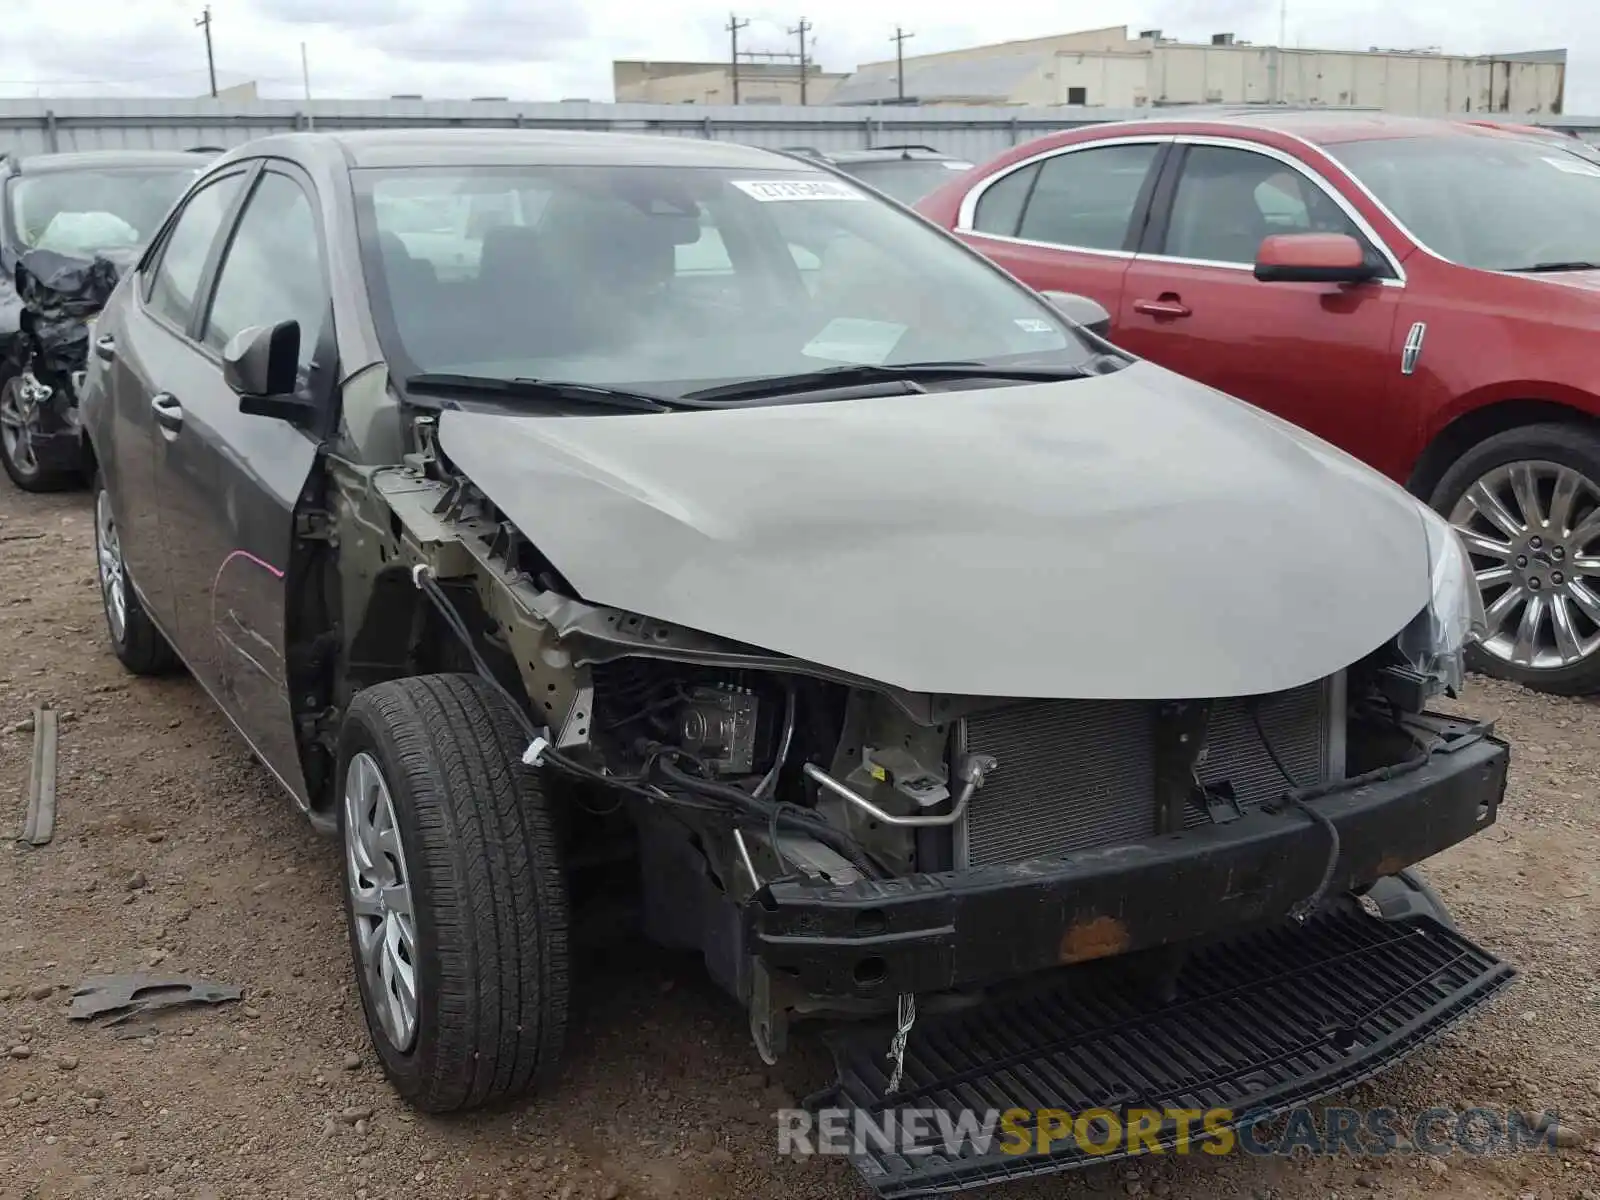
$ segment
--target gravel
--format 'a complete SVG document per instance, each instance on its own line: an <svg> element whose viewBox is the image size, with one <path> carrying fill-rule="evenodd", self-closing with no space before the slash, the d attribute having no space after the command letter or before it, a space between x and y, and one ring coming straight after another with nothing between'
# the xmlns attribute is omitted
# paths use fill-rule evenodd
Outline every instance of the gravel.
<svg viewBox="0 0 1600 1200"><path fill-rule="evenodd" d="M42 702L78 715L61 729L56 840L40 850L0 849L0 1200L59 1195L257 1200L410 1200L499 1196L554 1200L858 1200L866 1194L843 1162L779 1160L771 1110L830 1082L827 1056L810 1027L795 1030L791 1054L769 1071L756 1059L741 1012L711 986L698 959L635 946L580 958L564 1074L542 1098L465 1118L433 1119L404 1107L375 1068L351 976L334 844L316 835L190 679L131 680L107 650L93 567L91 509L86 495L24 496L0 481L0 525L23 523L46 536L8 545L0 587L0 798L24 795L31 739L20 728ZM1539 696L1510 685L1474 680L1459 710L1494 719L1514 744L1511 791L1496 826L1426 866L1464 932L1518 964L1522 977L1500 1004L1337 1103L1418 1112L1434 1104L1557 1111L1558 1154L1272 1160L1194 1156L1143 1161L1133 1177L1106 1168L991 1192L999 1200L1129 1194L1248 1200L1322 1200L1359 1195L1571 1200L1600 1196L1600 723L1594 702ZM89 974L136 970L159 954L165 971L244 987L254 1019L240 1005L172 1012L114 1031L67 1021L64 1007L27 1000L44 984L69 988Z"/></svg>

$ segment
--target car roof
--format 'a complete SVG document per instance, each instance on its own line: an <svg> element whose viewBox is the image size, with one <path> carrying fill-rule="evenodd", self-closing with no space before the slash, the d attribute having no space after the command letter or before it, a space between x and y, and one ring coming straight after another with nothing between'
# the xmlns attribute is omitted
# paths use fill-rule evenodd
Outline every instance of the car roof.
<svg viewBox="0 0 1600 1200"><path fill-rule="evenodd" d="M30 155L10 160L14 170L22 174L41 174L62 171L115 168L160 167L190 167L197 170L205 166L208 160L205 153L186 151L126 150L103 150Z"/></svg>
<svg viewBox="0 0 1600 1200"><path fill-rule="evenodd" d="M929 147L921 146L884 146L860 150L826 152L828 161L841 164L877 161L948 161L955 157Z"/></svg>
<svg viewBox="0 0 1600 1200"><path fill-rule="evenodd" d="M1417 117L1370 111L1331 110L1291 111L1252 110L1219 114L1214 112L1185 116L1181 108L1142 120L1080 127L1058 136L1063 142L1108 136L1130 136L1142 133L1154 135L1179 129L1187 133L1202 131L1224 136L1232 132L1280 133L1320 146L1373 140L1457 136L1505 137L1510 135L1506 130L1453 119Z"/></svg>
<svg viewBox="0 0 1600 1200"><path fill-rule="evenodd" d="M277 152L293 157L337 147L352 168L526 165L568 165L671 166L794 171L795 159L735 143L679 137L559 130L448 128L440 129L343 131L275 135L235 149L235 157Z"/></svg>

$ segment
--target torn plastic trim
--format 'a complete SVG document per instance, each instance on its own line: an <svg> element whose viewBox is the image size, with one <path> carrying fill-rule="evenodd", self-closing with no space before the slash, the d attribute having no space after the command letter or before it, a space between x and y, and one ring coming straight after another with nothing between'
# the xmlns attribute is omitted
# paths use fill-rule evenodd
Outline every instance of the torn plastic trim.
<svg viewBox="0 0 1600 1200"><path fill-rule="evenodd" d="M179 1006L198 1004L214 1005L242 999L242 988L188 977L147 975L140 972L122 975L95 976L85 979L73 991L67 1018L74 1020L88 1020L101 1015L116 1014L106 1025L120 1024L139 1014Z"/></svg>

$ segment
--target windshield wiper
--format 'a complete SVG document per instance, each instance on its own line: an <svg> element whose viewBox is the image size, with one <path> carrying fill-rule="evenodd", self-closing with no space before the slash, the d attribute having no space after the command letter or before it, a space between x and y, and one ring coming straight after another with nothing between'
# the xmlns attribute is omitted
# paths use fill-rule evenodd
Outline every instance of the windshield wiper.
<svg viewBox="0 0 1600 1200"><path fill-rule="evenodd" d="M917 381L947 379L996 379L1023 382L1044 382L1087 378L1096 372L1083 366L1062 368L989 366L977 361L943 361L891 365L871 364L847 364L787 375L755 377L747 380L686 393L682 399L693 401L737 400L878 382L902 380Z"/></svg>
<svg viewBox="0 0 1600 1200"><path fill-rule="evenodd" d="M622 388L570 381L529 378L508 378L451 373L425 372L408 377L404 382L405 389L445 396L456 394L481 395L500 395L517 398L550 399L637 412L663 412L682 407L669 397Z"/></svg>
<svg viewBox="0 0 1600 1200"><path fill-rule="evenodd" d="M1580 260L1572 261L1558 261L1542 262L1529 266L1506 268L1507 271L1514 273L1549 273L1600 269L1600 263Z"/></svg>

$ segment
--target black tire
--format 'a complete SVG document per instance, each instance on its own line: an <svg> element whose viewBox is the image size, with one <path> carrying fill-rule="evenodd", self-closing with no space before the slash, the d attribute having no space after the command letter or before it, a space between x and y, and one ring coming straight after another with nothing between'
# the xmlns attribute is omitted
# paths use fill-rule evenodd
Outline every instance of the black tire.
<svg viewBox="0 0 1600 1200"><path fill-rule="evenodd" d="M121 565L124 618L120 635L112 611L111 596L106 584L103 558L106 548L103 538L106 531L101 516L109 513L109 498L103 478L97 473L93 483L96 567L108 637L115 655L126 669L135 675L154 676L170 673L180 666L177 657L168 641L143 610L125 565ZM121 560L119 543L114 553L120 564ZM114 519L105 515L114 533Z"/></svg>
<svg viewBox="0 0 1600 1200"><path fill-rule="evenodd" d="M1429 502L1436 511L1448 516L1467 489L1490 470L1520 461L1543 460L1573 469L1600 486L1600 434L1577 424L1547 423L1520 427L1492 436L1472 447L1450 466L1434 490ZM1523 667L1504 661L1475 646L1468 650L1467 665L1474 671L1515 682L1544 693L1577 696L1600 692L1600 651L1571 666L1546 668Z"/></svg>
<svg viewBox="0 0 1600 1200"><path fill-rule="evenodd" d="M51 469L40 466L37 462L21 463L15 460L4 439L0 436L0 466L19 489L33 493L48 493L80 488L84 481L83 473L75 469ZM0 381L0 403L20 386L19 376L13 374Z"/></svg>
<svg viewBox="0 0 1600 1200"><path fill-rule="evenodd" d="M551 807L538 772L520 763L527 738L505 699L475 676L439 674L389 681L359 692L346 712L339 741L340 843L345 846L350 817L344 797L350 764L361 753L376 761L393 803L415 921L417 1014L410 1046L398 1048L382 1025L362 959L352 898L352 855L344 851L345 902L352 953L372 1042L391 1083L414 1106L429 1112L464 1111L526 1094L553 1078L563 1046L569 998L568 902Z"/></svg>

